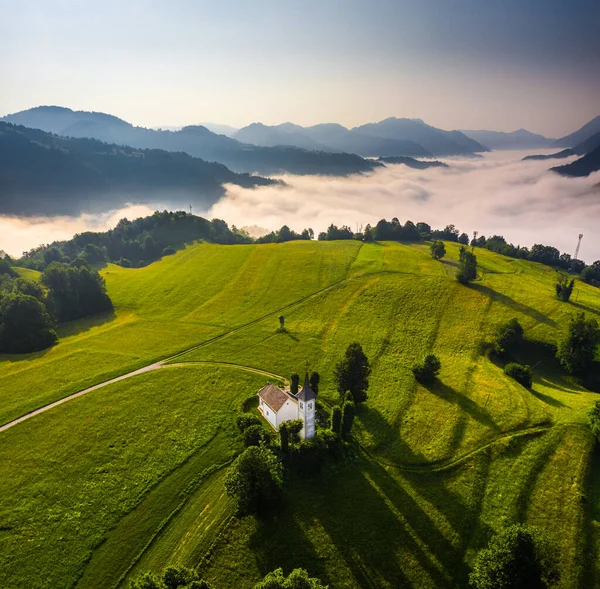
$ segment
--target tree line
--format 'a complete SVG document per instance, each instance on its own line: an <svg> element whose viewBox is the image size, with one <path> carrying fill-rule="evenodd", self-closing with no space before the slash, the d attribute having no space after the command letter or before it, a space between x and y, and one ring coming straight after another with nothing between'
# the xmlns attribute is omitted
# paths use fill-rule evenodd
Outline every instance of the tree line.
<svg viewBox="0 0 600 589"><path fill-rule="evenodd" d="M172 212L167 210L133 220L121 219L115 228L104 232L86 232L75 235L73 239L40 246L24 253L18 261L18 265L42 271L51 261L62 261L68 264L75 260L92 264L110 261L126 267L141 267L172 253L186 244L198 240L205 240L223 245L258 243L282 243L290 241L315 239L314 231L309 227L297 232L286 225L277 230L257 238L251 237L247 231L228 224L220 219L209 220L183 211ZM414 223L409 220L402 224L396 217L389 221L382 219L374 226L368 225L355 232L347 225L337 226L332 224L316 238L321 241L344 240L356 240L364 242L395 241L411 243L427 241L449 241L468 246L484 248L510 257L528 260L581 275L582 280L596 286L600 286L600 259L587 267L583 261L572 259L570 255L550 246L536 244L530 249L508 243L504 237L495 235L488 239L482 235L469 239L468 235L450 224L441 229L434 229L425 222Z"/></svg>
<svg viewBox="0 0 600 589"><path fill-rule="evenodd" d="M6 260L0 260L0 353L22 354L42 350L56 343L58 337L56 331L58 323L84 317L92 314L113 310L112 302L107 294L104 281L97 271L86 265L68 265L57 262L50 263L42 275L39 283L20 277Z"/></svg>

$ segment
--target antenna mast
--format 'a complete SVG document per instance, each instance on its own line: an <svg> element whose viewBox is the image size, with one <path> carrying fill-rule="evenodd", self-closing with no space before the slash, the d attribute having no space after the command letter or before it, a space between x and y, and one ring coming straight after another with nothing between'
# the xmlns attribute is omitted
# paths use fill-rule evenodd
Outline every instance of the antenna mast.
<svg viewBox="0 0 600 589"><path fill-rule="evenodd" d="M192 215L192 205L189 205L190 215Z"/></svg>
<svg viewBox="0 0 600 589"><path fill-rule="evenodd" d="M583 234L579 234L577 247L576 247L574 259L576 260L580 259L578 257L580 249L581 243L583 236Z"/></svg>

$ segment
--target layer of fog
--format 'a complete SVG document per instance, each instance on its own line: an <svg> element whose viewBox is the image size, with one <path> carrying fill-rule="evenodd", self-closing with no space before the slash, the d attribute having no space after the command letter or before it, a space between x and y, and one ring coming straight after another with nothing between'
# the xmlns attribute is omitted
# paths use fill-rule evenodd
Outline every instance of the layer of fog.
<svg viewBox="0 0 600 589"><path fill-rule="evenodd" d="M0 249L15 257L21 256L22 253L43 244L49 244L55 241L68 240L75 234L87 231L105 231L112 228L124 217L131 219L152 214L156 208L148 205L130 205L124 208L102 214L84 214L77 217L32 217L26 218L0 217Z"/></svg>
<svg viewBox="0 0 600 589"><path fill-rule="evenodd" d="M287 185L252 189L228 186L226 196L210 209L202 212L195 207L193 212L211 218L217 217L239 227L248 227L255 236L286 224L298 231L310 226L317 233L326 229L329 224L348 225L355 229L383 218L426 222L439 229L450 223L470 234L475 230L487 236L500 233L513 243L530 246L535 243L553 245L573 255L579 232L584 234L580 257L588 262L600 259L600 234L596 228L600 219L600 190L593 185L600 183L600 171L586 178L565 178L547 171L549 167L569 162L573 159L521 162L524 152L491 152L481 159L448 159L449 168L411 169L403 165L388 166L368 175L341 178L284 176ZM0 249L16 256L31 248L57 240L67 239L76 233L88 230L101 231L111 228L123 217L133 218L150 214L156 208L170 208L175 205L156 203L128 207L100 215L82 215L78 217L26 219L0 217Z"/></svg>
<svg viewBox="0 0 600 589"><path fill-rule="evenodd" d="M286 224L297 231L309 226L317 232L325 230L329 224L348 225L354 230L362 225L374 224L380 219L397 217L403 224L408 218L414 222L424 221L439 229L450 223L470 234L475 230L487 236L501 234L514 243L529 246L538 243L550 244L573 256L579 232L584 234L580 257L589 262L600 259L600 233L596 230L600 219L600 190L593 185L600 183L600 171L585 178L566 178L547 170L552 166L569 163L577 157L562 160L520 161L527 152L501 151L490 153L479 159L445 159L450 167L415 170L403 165L393 165L361 177L337 178L284 176L287 187L276 186L250 190L228 185L227 195L208 211L208 216L222 218L240 227L257 225L272 230Z"/></svg>

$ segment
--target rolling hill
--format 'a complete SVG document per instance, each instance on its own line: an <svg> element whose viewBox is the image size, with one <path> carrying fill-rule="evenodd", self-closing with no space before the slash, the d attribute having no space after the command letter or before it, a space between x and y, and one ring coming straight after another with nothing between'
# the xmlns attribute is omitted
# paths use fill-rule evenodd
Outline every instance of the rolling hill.
<svg viewBox="0 0 600 589"><path fill-rule="evenodd" d="M176 152L184 152L192 156L220 163L239 173L254 173L270 175L283 173L337 175L346 175L373 170L377 164L352 154L322 152L291 147L260 147L244 143L223 135L218 135L199 125L185 127L177 131L160 130L135 127L122 119L102 113L79 111L53 106L42 106L6 116L2 120L9 123L43 130L65 136L79 138L92 138L105 142L145 149L158 149Z"/></svg>
<svg viewBox="0 0 600 589"><path fill-rule="evenodd" d="M222 185L229 183L247 187L274 184L274 180L233 172L223 165L204 161L182 153L175 153L159 150L144 150L104 143L96 140L59 137L40 130L0 122L0 207L2 213L23 216L46 215L76 215L82 212L102 211L131 202L144 202L169 199L173 202L194 202L208 207L226 192Z"/></svg>
<svg viewBox="0 0 600 589"><path fill-rule="evenodd" d="M498 150L513 150L551 147L555 140L546 138L542 135L533 133L525 129L521 129L511 132L505 132L482 130L464 130L462 131L466 136L491 149Z"/></svg>
<svg viewBox="0 0 600 589"><path fill-rule="evenodd" d="M135 574L174 563L200 567L202 575L218 587L251 588L269 569L303 567L335 589L415 587L437 589L463 587L476 551L487 544L490 535L516 520L541 527L557 548L564 587L600 588L600 459L585 423L586 412L598 396L558 368L551 349L575 311L600 317L600 290L577 281L575 302L561 304L554 295L554 274L534 263L508 258L477 248L480 278L469 288L455 281L458 245L447 243L448 255L439 263L430 257L427 245L371 244L349 241L233 246L197 244L142 269L127 269L111 265L102 270L116 313L61 326L60 344L44 352L23 357L0 357L0 423L5 423L37 408L112 377L166 359L161 368L94 390L0 432L0 584L4 587L75 587L82 589L121 587ZM292 478L287 484L285 504L273 519L232 518L233 506L222 490L227 465L242 448L233 423L243 404L264 382L284 379L308 366L322 375L318 402L327 412L339 399L332 380L335 365L353 340L361 342L372 364L368 403L357 413L357 459L315 477ZM524 325L528 342L519 359L536 367L532 392L508 378L484 351L497 326L515 316ZM439 382L426 388L413 379L411 365L433 350L443 361ZM287 331L278 331L280 314L285 314Z"/></svg>

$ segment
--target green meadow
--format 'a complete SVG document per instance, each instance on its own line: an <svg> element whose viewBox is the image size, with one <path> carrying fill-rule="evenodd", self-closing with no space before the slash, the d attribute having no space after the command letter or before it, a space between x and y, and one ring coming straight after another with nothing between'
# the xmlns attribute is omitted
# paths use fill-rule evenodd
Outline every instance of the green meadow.
<svg viewBox="0 0 600 589"><path fill-rule="evenodd" d="M143 269L126 269L110 265L102 271L115 306L114 314L61 326L59 343L49 351L18 357L0 357L0 425L86 387L163 359L163 368L98 389L0 432L0 585L5 589L54 587L117 588L143 570L158 571L171 562L200 567L202 574L219 588L251 588L269 569L303 567L335 588L465 587L472 558L494 533L517 521L541 527L558 548L563 587L600 587L600 456L586 425L586 412L598 395L562 372L551 349L576 311L600 317L600 291L578 281L570 304L555 298L553 269L476 249L480 276L469 288L455 281L458 247L447 243L448 255L440 262L431 259L427 245L365 244L347 241L231 246L196 244ZM268 380L309 369L321 373L320 401L326 410L338 401L332 377L334 367L350 342L360 341L372 365L368 403L360 409L354 434L361 449L355 461L324 473L322 477L287 480L284 506L272 517L236 519L222 484L228 463L242 450L233 424L243 402ZM514 317L524 326L528 342L518 359L534 367L534 387L530 392L508 378L486 353L496 326ZM443 362L438 382L426 388L415 382L410 366L431 351ZM286 332L279 331L279 315L285 315Z"/></svg>

